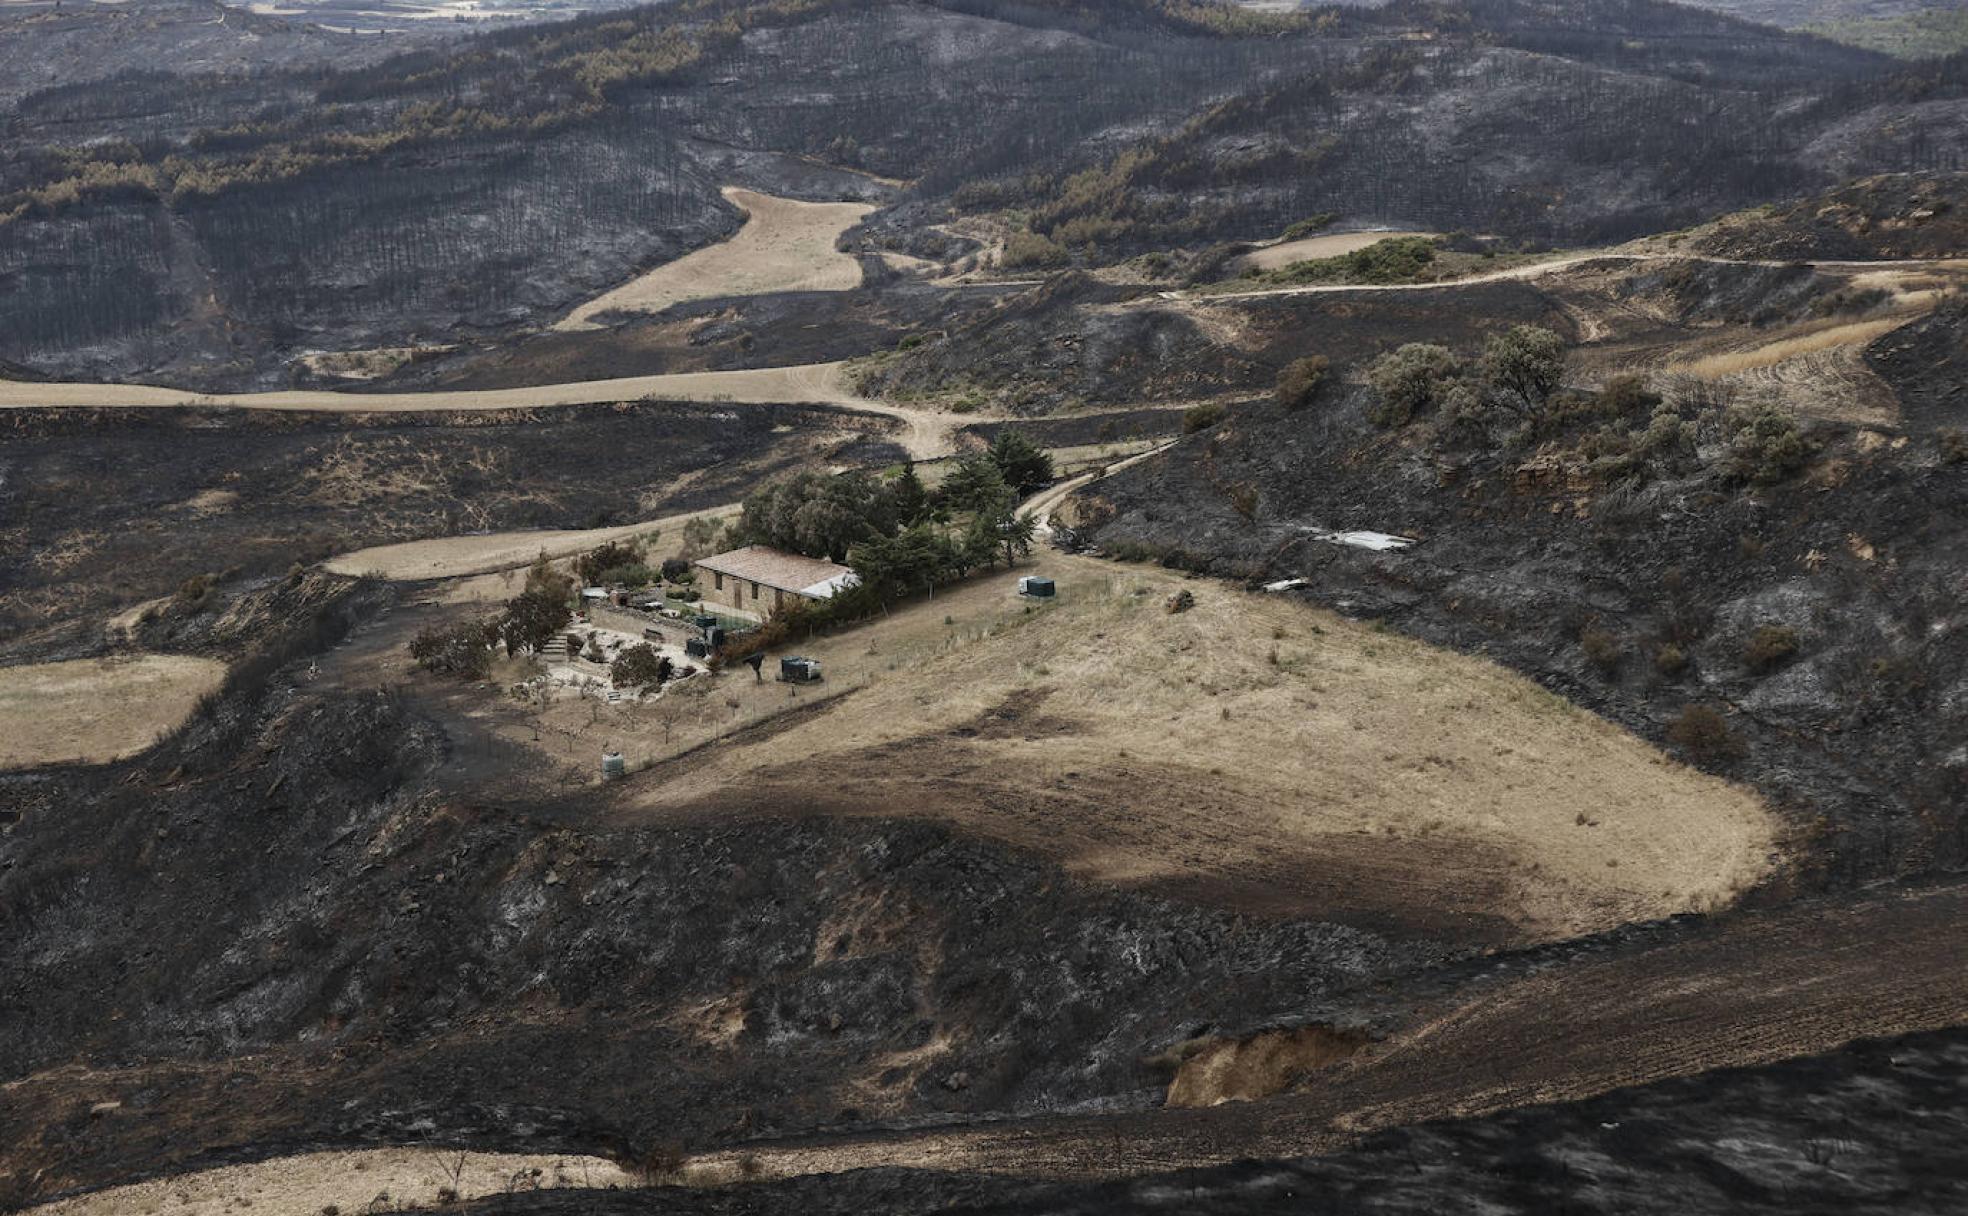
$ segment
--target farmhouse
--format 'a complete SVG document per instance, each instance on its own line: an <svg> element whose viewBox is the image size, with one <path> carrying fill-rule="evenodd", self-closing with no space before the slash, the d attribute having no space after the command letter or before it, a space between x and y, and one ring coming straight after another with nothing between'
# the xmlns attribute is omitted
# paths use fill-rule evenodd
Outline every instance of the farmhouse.
<svg viewBox="0 0 1968 1216"><path fill-rule="evenodd" d="M754 545L697 560L692 564L698 572L698 585L706 606L724 608L746 616L760 617L791 602L824 600L859 581L853 571L842 565L763 546Z"/></svg>

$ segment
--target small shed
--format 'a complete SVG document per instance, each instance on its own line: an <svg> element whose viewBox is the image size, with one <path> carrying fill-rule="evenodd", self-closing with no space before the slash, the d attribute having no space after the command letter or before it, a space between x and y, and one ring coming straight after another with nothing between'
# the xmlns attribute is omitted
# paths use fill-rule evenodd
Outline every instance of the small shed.
<svg viewBox="0 0 1968 1216"><path fill-rule="evenodd" d="M822 678L821 665L817 660L798 656L787 656L780 659L780 681L794 683L805 683L818 681Z"/></svg>

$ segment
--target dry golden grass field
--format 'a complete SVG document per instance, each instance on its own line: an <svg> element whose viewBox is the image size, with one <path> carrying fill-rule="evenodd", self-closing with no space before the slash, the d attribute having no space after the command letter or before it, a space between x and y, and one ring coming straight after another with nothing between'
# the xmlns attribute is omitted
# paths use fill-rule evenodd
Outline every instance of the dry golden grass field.
<svg viewBox="0 0 1968 1216"><path fill-rule="evenodd" d="M199 1216L210 1213L250 1212L257 1216L317 1216L330 1211L349 1213L421 1210L524 1190L584 1187L607 1188L637 1185L637 1179L612 1162L592 1156L465 1152L423 1146L310 1153L199 1171L104 1190L34 1208L44 1216Z"/></svg>
<svg viewBox="0 0 1968 1216"><path fill-rule="evenodd" d="M598 329L594 318L611 311L655 313L690 300L794 291L850 291L861 284L860 261L835 247L840 235L876 209L869 204L800 202L727 186L724 197L747 214L746 223L730 240L701 249L658 267L582 305L556 324L556 330Z"/></svg>
<svg viewBox="0 0 1968 1216"><path fill-rule="evenodd" d="M201 698L223 682L225 665L211 659L172 655L146 655L82 660L0 668L0 769L76 761L104 762L136 754L183 720Z"/></svg>
<svg viewBox="0 0 1968 1216"><path fill-rule="evenodd" d="M635 819L812 812L922 816L1049 855L1080 876L1280 914L1330 916L1483 942L1546 940L1730 902L1771 872L1779 824L1751 792L1678 764L1638 738L1495 665L1425 645L1291 601L1146 568L1049 553L1008 573L989 574L860 628L793 647L825 664L826 684L797 691L744 670L686 681L649 705L578 700L485 715L510 742L542 751L581 780L603 748L623 750L635 774L614 813ZM1038 571L1060 579L1058 602L1031 606L1014 595L1015 576ZM1186 587L1198 598L1193 611L1170 615L1164 598Z"/></svg>

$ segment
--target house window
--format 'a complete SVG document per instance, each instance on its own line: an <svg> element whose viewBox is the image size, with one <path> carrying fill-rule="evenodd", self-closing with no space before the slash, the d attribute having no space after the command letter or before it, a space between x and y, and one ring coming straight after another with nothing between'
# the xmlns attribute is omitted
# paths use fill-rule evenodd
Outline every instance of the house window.
<svg viewBox="0 0 1968 1216"><path fill-rule="evenodd" d="M721 572L714 573L715 589L721 592L724 588L723 575Z"/></svg>
<svg viewBox="0 0 1968 1216"><path fill-rule="evenodd" d="M755 581L750 584L755 603L761 595L760 584Z"/></svg>

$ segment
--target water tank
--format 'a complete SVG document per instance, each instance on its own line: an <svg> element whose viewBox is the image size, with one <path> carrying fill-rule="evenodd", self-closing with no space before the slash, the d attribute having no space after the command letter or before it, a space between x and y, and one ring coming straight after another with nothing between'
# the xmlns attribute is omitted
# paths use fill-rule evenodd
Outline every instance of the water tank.
<svg viewBox="0 0 1968 1216"><path fill-rule="evenodd" d="M602 776L605 781L621 780L626 774L626 763L622 754L615 752L607 752L602 756Z"/></svg>

